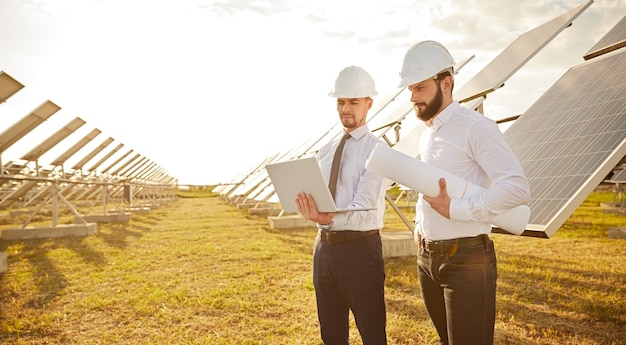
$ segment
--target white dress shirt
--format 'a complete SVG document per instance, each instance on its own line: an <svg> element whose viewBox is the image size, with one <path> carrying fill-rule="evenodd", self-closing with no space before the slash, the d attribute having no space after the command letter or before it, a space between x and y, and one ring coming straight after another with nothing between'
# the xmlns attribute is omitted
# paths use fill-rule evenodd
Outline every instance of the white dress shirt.
<svg viewBox="0 0 626 345"><path fill-rule="evenodd" d="M420 152L421 160L475 184L484 187L485 191L476 194L466 199L451 199L449 220L431 208L421 194L416 205L417 228L426 240L441 240L465 237L471 237L492 232L489 218L515 207L529 202L530 194L528 183L521 165L507 144L495 121L488 118L477 112L461 107L457 102L453 102L434 118L432 125L424 131L420 139Z"/></svg>
<svg viewBox="0 0 626 345"><path fill-rule="evenodd" d="M376 229L382 229L385 210L385 193L390 181L377 174L365 169L366 160L377 143L385 143L370 132L366 124L350 132L351 138L346 141L343 152L338 178L335 201L338 208L377 208L373 210L335 213L333 230L353 230L364 231ZM340 138L323 146L319 151L317 156L325 180L329 181L333 157L340 140Z"/></svg>

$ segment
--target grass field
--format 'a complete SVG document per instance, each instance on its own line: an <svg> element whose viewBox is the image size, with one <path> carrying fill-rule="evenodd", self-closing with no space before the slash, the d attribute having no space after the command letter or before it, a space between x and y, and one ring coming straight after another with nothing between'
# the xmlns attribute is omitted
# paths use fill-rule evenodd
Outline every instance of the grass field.
<svg viewBox="0 0 626 345"><path fill-rule="evenodd" d="M201 197L193 192L188 194L152 212L135 214L130 222L119 224L100 224L96 235L80 238L64 238L0 242L0 251L7 251L9 269L0 276L0 344L320 344L311 273L312 247L315 229L279 231L269 228L266 218L251 216L213 195ZM610 193L594 192L551 239L543 239L494 234L499 268L497 304L496 344L626 344L626 240L607 238L607 228L626 225L626 218L603 213L598 202L610 200ZM386 291L389 344L434 344L435 335L420 297L414 257L386 259ZM397 215L388 210L386 231L402 231L403 225ZM361 344L354 324L351 331L351 344ZM13 227L5 219L1 228Z"/></svg>

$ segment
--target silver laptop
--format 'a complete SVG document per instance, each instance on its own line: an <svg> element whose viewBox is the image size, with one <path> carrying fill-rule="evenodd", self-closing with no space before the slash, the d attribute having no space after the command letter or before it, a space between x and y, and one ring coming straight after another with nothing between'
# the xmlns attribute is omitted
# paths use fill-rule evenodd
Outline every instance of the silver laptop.
<svg viewBox="0 0 626 345"><path fill-rule="evenodd" d="M304 192L312 195L319 212L344 212L372 210L376 208L357 208L341 209L336 206L328 187L327 183L324 179L318 162L315 157L309 157L305 158L269 164L265 166L274 187L284 211L291 213L297 213L298 211L295 200L298 193Z"/></svg>

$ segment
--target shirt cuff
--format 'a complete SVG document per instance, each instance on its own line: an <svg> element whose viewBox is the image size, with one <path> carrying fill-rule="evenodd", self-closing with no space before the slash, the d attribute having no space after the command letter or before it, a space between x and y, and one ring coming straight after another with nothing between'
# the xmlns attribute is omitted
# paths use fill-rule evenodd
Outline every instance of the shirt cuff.
<svg viewBox="0 0 626 345"><path fill-rule="evenodd" d="M453 220L466 221L471 220L470 215L470 205L469 200L463 199L451 199L450 206L450 219Z"/></svg>

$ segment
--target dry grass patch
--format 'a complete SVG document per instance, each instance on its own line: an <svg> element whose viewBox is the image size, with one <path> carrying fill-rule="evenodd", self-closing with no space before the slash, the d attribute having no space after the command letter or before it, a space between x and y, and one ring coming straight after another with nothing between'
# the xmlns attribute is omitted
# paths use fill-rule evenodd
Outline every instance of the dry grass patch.
<svg viewBox="0 0 626 345"><path fill-rule="evenodd" d="M9 268L0 278L0 343L8 344L320 344L311 274L312 247L315 229L279 231L269 228L264 218L250 216L214 196L202 198L185 197L150 213L136 214L127 224L100 224L98 234L83 238L66 238L2 242L0 248L8 253ZM498 310L496 332L496 344L626 344L626 241L607 239L606 228L624 224L624 218L604 214L597 206L597 198L611 197L600 192L591 196L551 240L493 234L499 262ZM419 295L415 257L386 259L387 282L388 333L390 344L434 344L435 335ZM403 231L405 227L397 215L389 210L386 231ZM358 335L353 323L350 343L359 345ZM404 209L409 219L413 217L411 209Z"/></svg>

